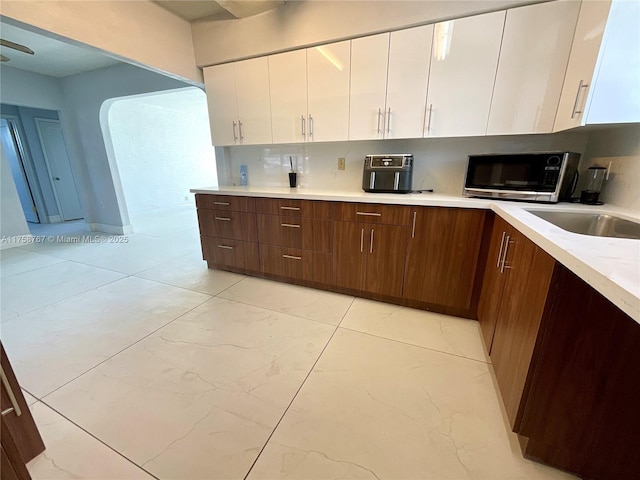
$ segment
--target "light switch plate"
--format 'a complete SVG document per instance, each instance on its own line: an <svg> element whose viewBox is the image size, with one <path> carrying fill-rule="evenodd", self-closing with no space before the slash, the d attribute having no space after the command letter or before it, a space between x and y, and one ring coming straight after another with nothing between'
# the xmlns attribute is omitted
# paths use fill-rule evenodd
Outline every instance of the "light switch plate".
<svg viewBox="0 0 640 480"><path fill-rule="evenodd" d="M345 170L345 158L341 157L339 158L338 159L338 170Z"/></svg>

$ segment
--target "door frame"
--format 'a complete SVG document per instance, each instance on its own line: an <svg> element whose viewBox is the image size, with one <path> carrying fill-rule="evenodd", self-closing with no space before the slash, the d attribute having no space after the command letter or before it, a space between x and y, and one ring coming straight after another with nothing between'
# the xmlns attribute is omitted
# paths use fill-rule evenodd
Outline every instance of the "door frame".
<svg viewBox="0 0 640 480"><path fill-rule="evenodd" d="M19 116L8 114L1 114L0 118L7 120L18 155L21 161L28 188L29 188L36 210L36 214L40 224L46 223L50 223L47 213L46 203L41 192L40 179L36 173L33 161L27 148L25 148L25 137Z"/></svg>
<svg viewBox="0 0 640 480"><path fill-rule="evenodd" d="M34 121L39 140L41 145L43 156L47 170L48 178L52 188L58 211L61 222L66 221L56 187L54 182L49 159L47 154L40 127L40 123L55 123L60 126L67 153L69 160L69 166L71 173L72 181L79 200L80 196L78 191L77 184L73 170L63 126L61 120L39 117L34 117ZM80 199L80 205L82 206L82 201Z"/></svg>

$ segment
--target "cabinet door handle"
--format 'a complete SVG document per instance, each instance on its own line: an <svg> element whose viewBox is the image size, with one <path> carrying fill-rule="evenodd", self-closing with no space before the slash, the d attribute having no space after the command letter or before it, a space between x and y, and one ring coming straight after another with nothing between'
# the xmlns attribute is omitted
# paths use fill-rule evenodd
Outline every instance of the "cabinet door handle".
<svg viewBox="0 0 640 480"><path fill-rule="evenodd" d="M502 254L504 246L504 242L506 234L503 230L502 235L500 249L498 254L496 268L500 268L501 258L502 260Z"/></svg>
<svg viewBox="0 0 640 480"><path fill-rule="evenodd" d="M301 228L301 225L295 224L281 223L281 227L294 228Z"/></svg>
<svg viewBox="0 0 640 480"><path fill-rule="evenodd" d="M234 142L237 142L238 138L237 133L237 125L235 121L233 121L233 134Z"/></svg>
<svg viewBox="0 0 640 480"><path fill-rule="evenodd" d="M240 139L242 142L244 138L243 131L243 125L241 121L239 121L238 123L239 129L239 133Z"/></svg>
<svg viewBox="0 0 640 480"><path fill-rule="evenodd" d="M579 98L580 100L582 90L588 88L590 84L585 84L583 80L580 80L573 109L572 112L571 118L573 119L574 118L578 115L583 113L583 110L578 111L577 109L579 104Z"/></svg>
<svg viewBox="0 0 640 480"><path fill-rule="evenodd" d="M364 228L362 228L361 231L360 246L360 250L362 254L363 251L364 243Z"/></svg>
<svg viewBox="0 0 640 480"><path fill-rule="evenodd" d="M386 130L389 135L391 132L391 109L389 106L387 114Z"/></svg>
<svg viewBox="0 0 640 480"><path fill-rule="evenodd" d="M432 114L433 106L434 105L430 104L428 110L428 120L426 130L428 132L432 131L431 130L431 126Z"/></svg>
<svg viewBox="0 0 640 480"><path fill-rule="evenodd" d="M231 218L227 217L215 217L214 216L215 220L224 221L231 221Z"/></svg>
<svg viewBox="0 0 640 480"><path fill-rule="evenodd" d="M219 248L231 250L235 249L234 248L233 246L221 245L217 245L218 247Z"/></svg>
<svg viewBox="0 0 640 480"><path fill-rule="evenodd" d="M415 238L416 219L417 215L417 211L414 211L413 215L413 219L412 230L411 238Z"/></svg>
<svg viewBox="0 0 640 480"><path fill-rule="evenodd" d="M314 134L314 123L313 119L311 115L309 115L309 138L312 139Z"/></svg>
<svg viewBox="0 0 640 480"><path fill-rule="evenodd" d="M367 216L375 216L379 217L383 214L379 213L371 212L362 212L358 211L357 210L356 215Z"/></svg>
<svg viewBox="0 0 640 480"><path fill-rule="evenodd" d="M298 260L302 260L302 257L298 256L295 256L283 254L282 257L284 258Z"/></svg>
<svg viewBox="0 0 640 480"><path fill-rule="evenodd" d="M306 137L306 130L305 119L304 115L301 115L301 131L303 139Z"/></svg>
<svg viewBox="0 0 640 480"><path fill-rule="evenodd" d="M506 263L507 256L509 244L514 243L514 242L510 240L511 236L507 236L506 235L504 252L503 256L503 260L502 260L500 272L503 273L504 269L509 269L513 268L511 266L507 266Z"/></svg>
<svg viewBox="0 0 640 480"><path fill-rule="evenodd" d="M374 230L372 229L370 233L370 253L373 253L374 241Z"/></svg>
<svg viewBox="0 0 640 480"><path fill-rule="evenodd" d="M380 108L378 109L377 120L377 126L376 133L379 134L381 133L380 125L381 117L382 113Z"/></svg>
<svg viewBox="0 0 640 480"><path fill-rule="evenodd" d="M216 205L229 206L230 204L229 202L225 202L213 201L214 205Z"/></svg>
<svg viewBox="0 0 640 480"><path fill-rule="evenodd" d="M301 210L300 207L299 207L281 206L280 209L283 210L299 211Z"/></svg>
<svg viewBox="0 0 640 480"><path fill-rule="evenodd" d="M2 417L12 412L16 412L16 416L21 416L22 412L6 375L3 368L0 365L0 376L2 384L5 388L12 406L2 411Z"/></svg>

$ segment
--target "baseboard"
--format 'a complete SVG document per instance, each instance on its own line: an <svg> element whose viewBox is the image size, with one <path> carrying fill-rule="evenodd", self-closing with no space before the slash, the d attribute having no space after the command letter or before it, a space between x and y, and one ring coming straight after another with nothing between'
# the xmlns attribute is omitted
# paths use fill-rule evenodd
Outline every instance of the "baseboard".
<svg viewBox="0 0 640 480"><path fill-rule="evenodd" d="M133 233L133 228L131 224L122 226L118 225L114 225L95 223L90 223L91 231L96 232L101 232L110 234L121 235L125 235Z"/></svg>

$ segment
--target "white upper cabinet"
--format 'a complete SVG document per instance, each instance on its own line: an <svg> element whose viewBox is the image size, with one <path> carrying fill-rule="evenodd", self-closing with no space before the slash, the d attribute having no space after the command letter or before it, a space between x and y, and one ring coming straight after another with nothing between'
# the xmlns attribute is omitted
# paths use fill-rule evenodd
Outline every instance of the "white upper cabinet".
<svg viewBox="0 0 640 480"><path fill-rule="evenodd" d="M272 143L268 69L267 57L263 57L244 61L204 68L204 78L209 112L212 141L213 145L263 144Z"/></svg>
<svg viewBox="0 0 640 480"><path fill-rule="evenodd" d="M238 137L238 113L236 96L235 77L233 64L226 64L216 66L208 67L203 70L209 114L212 143L214 145L234 145Z"/></svg>
<svg viewBox="0 0 640 480"><path fill-rule="evenodd" d="M507 10L506 20L487 132L488 135L541 133L550 133L553 128L580 6L580 2L568 1L556 1Z"/></svg>
<svg viewBox="0 0 640 480"><path fill-rule="evenodd" d="M384 138L417 138L422 137L425 123L425 109L433 32L433 25L392 32L390 38L384 132Z"/></svg>
<svg viewBox="0 0 640 480"><path fill-rule="evenodd" d="M307 141L343 141L348 139L349 131L349 94L350 72L350 40L307 49L307 111L308 115L306 129Z"/></svg>
<svg viewBox="0 0 640 480"><path fill-rule="evenodd" d="M428 89L425 137L485 135L486 131L505 17L506 12L502 11L438 23L434 28L431 65Z"/></svg>
<svg viewBox="0 0 640 480"><path fill-rule="evenodd" d="M383 138L385 114L385 107L390 33L377 35L355 39L351 41L351 74L349 140L357 140Z"/></svg>
<svg viewBox="0 0 640 480"><path fill-rule="evenodd" d="M307 51L303 49L269 56L269 78L271 102L273 143L301 143L306 141L307 125Z"/></svg>
<svg viewBox="0 0 640 480"><path fill-rule="evenodd" d="M612 3L596 68L596 73L593 79L593 88L587 104L586 124L595 124L640 122L640 1L628 1L614 0Z"/></svg>
<svg viewBox="0 0 640 480"><path fill-rule="evenodd" d="M271 115L269 85L269 72L267 56L234 63L236 83L239 128L238 133L241 144L272 144Z"/></svg>
<svg viewBox="0 0 640 480"><path fill-rule="evenodd" d="M591 88L591 84L611 4L610 0L601 0L597 1L582 1L562 91L559 103L553 131L558 131L584 125L583 118L589 92Z"/></svg>

